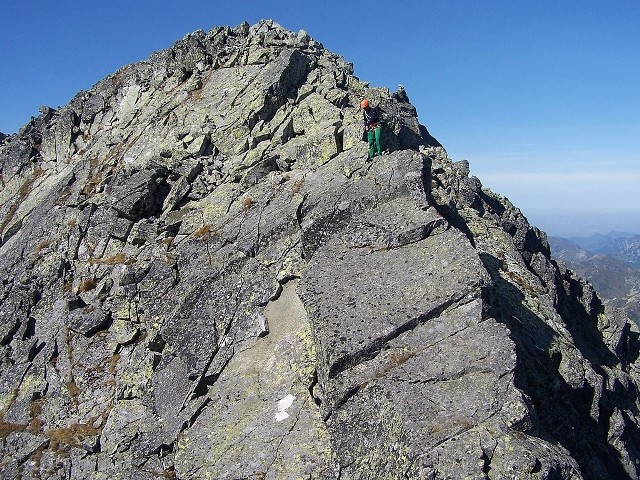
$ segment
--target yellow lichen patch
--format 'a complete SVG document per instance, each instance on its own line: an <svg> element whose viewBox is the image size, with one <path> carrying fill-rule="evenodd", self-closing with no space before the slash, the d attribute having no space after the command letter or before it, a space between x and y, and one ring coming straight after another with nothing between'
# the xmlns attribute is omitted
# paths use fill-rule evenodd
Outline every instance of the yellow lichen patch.
<svg viewBox="0 0 640 480"><path fill-rule="evenodd" d="M294 345L304 350L294 359L287 359L286 365L291 369L291 373L296 374L297 380L307 384L315 374L316 364L316 359L315 344L312 339L310 326L307 324L304 329L293 332L294 338Z"/></svg>
<svg viewBox="0 0 640 480"><path fill-rule="evenodd" d="M278 281L282 282L282 281L296 277L300 277L305 266L305 262L301 257L301 252L297 249L292 249L287 255L282 262L280 269L278 272L277 277Z"/></svg>
<svg viewBox="0 0 640 480"><path fill-rule="evenodd" d="M334 140L328 140L323 142L320 149L318 157L316 161L316 165L319 166L323 165L330 161L332 157L334 157L337 153L337 148Z"/></svg>
<svg viewBox="0 0 640 480"><path fill-rule="evenodd" d="M116 312L116 318L120 320L130 320L131 318L130 305L128 304L124 306L121 309Z"/></svg>
<svg viewBox="0 0 640 480"><path fill-rule="evenodd" d="M18 197L9 209L3 220L0 224L0 233L10 224L21 205L29 195L36 180L46 172L42 169L38 168L33 171L31 176L19 187Z"/></svg>
<svg viewBox="0 0 640 480"><path fill-rule="evenodd" d="M177 440L177 449L180 451L184 451L188 449L192 443L190 439L187 435L181 435Z"/></svg>
<svg viewBox="0 0 640 480"><path fill-rule="evenodd" d="M303 329L296 332L296 336L301 342L304 346L307 352L308 356L315 360L316 356L315 347L315 343L313 340L311 328L310 324L307 323Z"/></svg>
<svg viewBox="0 0 640 480"><path fill-rule="evenodd" d="M6 412L16 399L18 394L18 389L12 389L9 394L0 395L0 414Z"/></svg>
<svg viewBox="0 0 640 480"><path fill-rule="evenodd" d="M26 375L22 381L18 392L17 399L19 401L32 396L37 387L43 382L43 378L38 376L30 375Z"/></svg>
<svg viewBox="0 0 640 480"><path fill-rule="evenodd" d="M153 389L149 381L153 374L152 366L149 364L143 367L139 366L135 369L127 368L120 369L117 379L118 388L126 390L131 396L141 396L150 393Z"/></svg>
<svg viewBox="0 0 640 480"><path fill-rule="evenodd" d="M250 132L248 128L242 125L238 125L233 127L230 132L231 136L236 140L242 140L247 138L250 134Z"/></svg>
<svg viewBox="0 0 640 480"><path fill-rule="evenodd" d="M231 184L223 184L205 199L200 202L203 205L201 223L214 225L218 225L227 213L229 206L237 196L237 185Z"/></svg>

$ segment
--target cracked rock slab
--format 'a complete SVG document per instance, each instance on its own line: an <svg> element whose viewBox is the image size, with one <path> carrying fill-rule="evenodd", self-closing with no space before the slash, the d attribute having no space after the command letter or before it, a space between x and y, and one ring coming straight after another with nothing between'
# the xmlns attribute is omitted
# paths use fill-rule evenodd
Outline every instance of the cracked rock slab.
<svg viewBox="0 0 640 480"><path fill-rule="evenodd" d="M216 382L209 406L190 428L186 429L179 437L177 442L176 467L187 478L205 478L228 479L258 477L268 479L293 478L333 478L330 474L337 468L331 451L328 434L309 390L314 380L315 354L305 310L295 291L295 282L288 282L279 298L266 306L265 315L269 325L269 335L259 338L234 355ZM210 436L217 436L213 443Z"/></svg>
<svg viewBox="0 0 640 480"><path fill-rule="evenodd" d="M470 296L477 296L486 278L483 267L464 236L454 229L398 249L372 251L368 248L350 248L339 239L332 240L316 252L301 282L301 294L310 313L319 355L322 360L321 378L327 379L380 351L388 341L439 314L442 310ZM345 331L344 326L347 322L351 327Z"/></svg>

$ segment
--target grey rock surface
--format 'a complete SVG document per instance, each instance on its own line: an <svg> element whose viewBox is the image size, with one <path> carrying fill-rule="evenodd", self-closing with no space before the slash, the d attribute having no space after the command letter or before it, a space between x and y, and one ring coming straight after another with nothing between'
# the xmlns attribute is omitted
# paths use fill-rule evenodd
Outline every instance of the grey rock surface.
<svg viewBox="0 0 640 480"><path fill-rule="evenodd" d="M517 208L470 176L468 162L453 162L419 122L406 92L374 88L354 77L352 66L303 32L289 32L270 20L194 33L142 62L124 67L57 110L43 107L40 116L0 143L0 355L0 478L226 479L637 479L640 471L639 331L621 312L604 306L591 286L551 259L546 235L530 225ZM368 163L358 104L364 96L383 109L385 154Z"/></svg>

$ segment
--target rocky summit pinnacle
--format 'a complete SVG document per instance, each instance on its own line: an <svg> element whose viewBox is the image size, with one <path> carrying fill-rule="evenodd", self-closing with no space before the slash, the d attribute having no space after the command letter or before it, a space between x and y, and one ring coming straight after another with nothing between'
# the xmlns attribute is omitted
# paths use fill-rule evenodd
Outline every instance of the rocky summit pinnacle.
<svg viewBox="0 0 640 480"><path fill-rule="evenodd" d="M17 133L0 139L0 302L0 477L16 479L481 479L638 479L640 470L639 333L618 311L606 309L590 285L551 259L547 239L506 199L483 188L465 161L454 163L420 123L405 91L371 87L354 76L352 66L303 32L289 32L270 20L193 33L145 61L124 67L56 110L46 107ZM359 103L365 97L382 110L384 155L368 162Z"/></svg>

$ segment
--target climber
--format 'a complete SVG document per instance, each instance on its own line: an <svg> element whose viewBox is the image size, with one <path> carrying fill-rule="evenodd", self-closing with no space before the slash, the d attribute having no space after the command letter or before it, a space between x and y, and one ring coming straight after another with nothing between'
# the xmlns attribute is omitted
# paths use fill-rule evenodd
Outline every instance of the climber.
<svg viewBox="0 0 640 480"><path fill-rule="evenodd" d="M360 102L360 106L363 111L365 132L367 132L367 139L369 148L368 155L368 160L370 160L376 155L382 155L381 134L381 127L378 109L370 106L369 100L364 99Z"/></svg>

